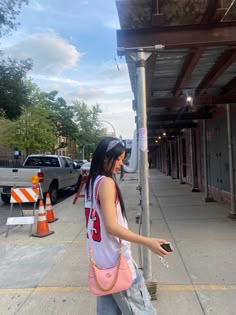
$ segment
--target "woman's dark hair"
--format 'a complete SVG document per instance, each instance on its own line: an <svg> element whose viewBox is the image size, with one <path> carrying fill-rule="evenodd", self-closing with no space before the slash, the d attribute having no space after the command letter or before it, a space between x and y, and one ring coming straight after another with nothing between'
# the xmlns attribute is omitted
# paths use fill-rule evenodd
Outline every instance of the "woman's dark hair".
<svg viewBox="0 0 236 315"><path fill-rule="evenodd" d="M101 140L97 146L92 159L89 176L85 188L87 198L89 195L90 188L93 193L93 188L95 180L98 175L102 175L113 178L116 188L118 196L119 201L121 206L122 216L126 217L124 202L119 188L115 177L112 172L114 166L116 161L119 157L125 150L124 145L120 139L112 137L107 137ZM91 198L93 198L92 193Z"/></svg>

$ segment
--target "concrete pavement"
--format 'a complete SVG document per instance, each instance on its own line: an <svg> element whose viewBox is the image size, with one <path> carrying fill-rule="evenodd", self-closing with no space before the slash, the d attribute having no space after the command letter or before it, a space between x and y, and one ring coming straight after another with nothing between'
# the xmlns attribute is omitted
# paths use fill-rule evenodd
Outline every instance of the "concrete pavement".
<svg viewBox="0 0 236 315"><path fill-rule="evenodd" d="M151 232L152 236L162 237L171 241L175 249L174 253L168 257L169 269L164 267L157 256L152 255L153 278L158 282L157 295L158 299L153 302L160 315L211 315L236 315L236 275L234 271L236 263L235 243L236 239L236 222L227 218L229 206L225 204L203 202L203 193L192 193L190 185L181 185L176 181L151 168L150 173L150 198ZM50 225L50 229L56 232L52 235L41 239L28 236L29 226L17 227L10 231L7 239L0 235L0 314L34 315L45 314L96 315L96 299L88 292L87 283L87 273L88 265L85 249L85 222L82 198L78 200L76 204L72 206L73 196L53 207L54 215L60 219ZM135 222L136 214L140 212L138 191L136 190L137 180L137 174L126 174L125 179L121 184L128 215L130 229L137 232L139 227ZM138 263L138 245L133 245L134 257Z"/></svg>

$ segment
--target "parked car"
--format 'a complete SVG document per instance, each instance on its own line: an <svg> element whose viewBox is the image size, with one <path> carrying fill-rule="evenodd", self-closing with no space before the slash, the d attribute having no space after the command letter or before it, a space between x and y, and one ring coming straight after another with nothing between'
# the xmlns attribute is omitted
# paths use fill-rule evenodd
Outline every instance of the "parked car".
<svg viewBox="0 0 236 315"><path fill-rule="evenodd" d="M83 176L81 177L85 176L88 176L90 171L91 163L92 162L87 162L83 164L80 169L80 174Z"/></svg>
<svg viewBox="0 0 236 315"><path fill-rule="evenodd" d="M1 197L2 201L6 203L10 202L11 187L27 187L31 186L30 178L33 176L38 176L42 193L45 194L49 192L52 204L55 204L57 200L59 191L68 187L75 187L76 192L79 187L80 170L76 166L70 158L62 156L42 154L36 154L34 155L29 155L26 159L21 167L0 167L0 188L2 188Z"/></svg>
<svg viewBox="0 0 236 315"><path fill-rule="evenodd" d="M78 168L82 168L81 167L83 164L89 162L86 160L75 160L76 164L77 162Z"/></svg>
<svg viewBox="0 0 236 315"><path fill-rule="evenodd" d="M89 175L91 164L91 162L87 162L83 164L79 170L80 174L79 179L79 185L80 185L83 178L83 177L87 177Z"/></svg>

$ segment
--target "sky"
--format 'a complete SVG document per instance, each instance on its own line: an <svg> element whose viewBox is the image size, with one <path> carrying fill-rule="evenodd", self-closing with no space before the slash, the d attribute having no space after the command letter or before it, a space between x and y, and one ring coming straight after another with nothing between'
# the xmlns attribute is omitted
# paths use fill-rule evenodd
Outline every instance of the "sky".
<svg viewBox="0 0 236 315"><path fill-rule="evenodd" d="M133 95L131 89L127 67L125 59L117 56L116 45L116 30L120 28L115 0L29 0L29 4L23 6L17 20L20 24L17 31L13 31L10 36L5 36L0 39L0 45L6 54L17 59L33 58L33 68L29 75L42 91L49 92L55 89L59 92L58 96L64 98L69 105L76 101L84 101L88 106L99 104L102 110L101 119L109 122L102 122L102 126L110 131L114 128L117 136L122 136L123 139L132 139L135 126L132 104Z"/></svg>

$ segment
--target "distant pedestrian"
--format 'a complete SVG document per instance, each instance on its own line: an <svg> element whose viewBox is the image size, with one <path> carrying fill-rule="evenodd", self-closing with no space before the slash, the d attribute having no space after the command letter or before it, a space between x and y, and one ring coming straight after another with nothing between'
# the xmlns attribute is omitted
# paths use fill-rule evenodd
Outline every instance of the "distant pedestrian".
<svg viewBox="0 0 236 315"><path fill-rule="evenodd" d="M92 201L92 207L95 211L95 217L92 218L91 211L91 207L86 213L87 225L87 250L89 250L91 239L91 229L95 235L92 240L93 255L96 265L102 268L109 268L115 266L117 262L119 251L119 239L122 239L122 252L131 270L133 282L130 288L124 291L97 297L97 315L132 315L136 314L149 315L155 315L156 311L150 301L150 297L142 275L132 257L130 242L136 243L147 247L154 253L162 257L170 254L159 245L167 240L161 239L144 237L129 230L127 223L124 202L119 188L114 175L121 169L125 155L125 148L121 140L113 137L105 137L98 145L93 155L89 177L85 188L86 192L85 203L88 209L88 203ZM93 223L96 222L96 230Z"/></svg>
<svg viewBox="0 0 236 315"><path fill-rule="evenodd" d="M149 162L149 168L152 168L152 158L150 158L148 162Z"/></svg>

